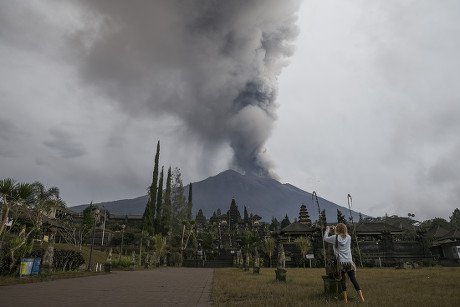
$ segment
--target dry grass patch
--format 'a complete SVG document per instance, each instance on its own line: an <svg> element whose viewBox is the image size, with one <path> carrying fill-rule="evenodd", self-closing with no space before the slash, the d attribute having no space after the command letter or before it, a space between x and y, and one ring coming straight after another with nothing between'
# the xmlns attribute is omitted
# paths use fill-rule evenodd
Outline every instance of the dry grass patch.
<svg viewBox="0 0 460 307"><path fill-rule="evenodd" d="M88 265L91 248L91 246L89 245L82 246L81 251L80 249L68 244L56 243L55 246L55 250L74 250L81 253L84 259L85 259L85 263ZM106 251L102 251L100 250L100 246L96 246L94 247L93 248L92 259L92 263L105 263L107 257L107 253Z"/></svg>
<svg viewBox="0 0 460 307"><path fill-rule="evenodd" d="M286 283L276 281L274 269L262 268L259 275L233 268L215 269L212 298L216 306L232 306L236 305L247 306L334 306L343 304L342 297L337 298L325 296L323 290L323 282L321 277L324 273L324 269L288 269ZM437 267L412 270L396 270L392 268L380 268L358 269L357 278L362 288L366 300L365 304L359 303L356 292L350 282L347 283L350 305L356 304L374 306L456 306L460 300L460 292L457 287L460 282L460 268L449 268Z"/></svg>

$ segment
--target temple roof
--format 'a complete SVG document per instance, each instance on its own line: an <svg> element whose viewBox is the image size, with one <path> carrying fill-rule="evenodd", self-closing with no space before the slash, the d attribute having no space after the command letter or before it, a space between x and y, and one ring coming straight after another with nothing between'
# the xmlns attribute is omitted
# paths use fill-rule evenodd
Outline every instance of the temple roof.
<svg viewBox="0 0 460 307"><path fill-rule="evenodd" d="M299 222L294 222L289 225L282 229L281 228L281 233L300 233L313 232L315 229L313 227L306 225L302 224Z"/></svg>
<svg viewBox="0 0 460 307"><path fill-rule="evenodd" d="M440 238L440 240L450 239L455 240L460 240L460 231L456 229L449 232L445 235Z"/></svg>
<svg viewBox="0 0 460 307"><path fill-rule="evenodd" d="M440 226L435 227L437 228L432 229L426 233L426 236L437 239L443 237L449 233L450 232L446 229Z"/></svg>
<svg viewBox="0 0 460 307"><path fill-rule="evenodd" d="M406 230L412 230L414 229L414 225L413 224L410 220L406 219L402 219L402 220L395 221L391 223L390 224L395 227Z"/></svg>
<svg viewBox="0 0 460 307"><path fill-rule="evenodd" d="M382 222L361 222L363 223L356 224L356 232L360 234L379 234L385 232L397 233L401 233L403 231L399 228Z"/></svg>

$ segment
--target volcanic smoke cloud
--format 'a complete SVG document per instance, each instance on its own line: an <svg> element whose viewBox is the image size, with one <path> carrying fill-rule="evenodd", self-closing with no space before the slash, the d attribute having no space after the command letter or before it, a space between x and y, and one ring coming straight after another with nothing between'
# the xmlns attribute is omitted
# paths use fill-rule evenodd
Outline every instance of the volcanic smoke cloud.
<svg viewBox="0 0 460 307"><path fill-rule="evenodd" d="M83 3L79 1L75 2L83 10L87 20L84 28L73 34L71 38L82 80L94 85L119 102L126 112L135 115L148 111L155 116L172 115L183 122L193 134L197 135L208 144L229 143L234 152L234 166L250 174L261 176L272 176L270 160L265 157L263 147L272 130L273 123L276 118L277 77L293 52L292 43L299 31L295 24L299 1L259 0L221 1L209 0L117 1L88 1Z"/></svg>

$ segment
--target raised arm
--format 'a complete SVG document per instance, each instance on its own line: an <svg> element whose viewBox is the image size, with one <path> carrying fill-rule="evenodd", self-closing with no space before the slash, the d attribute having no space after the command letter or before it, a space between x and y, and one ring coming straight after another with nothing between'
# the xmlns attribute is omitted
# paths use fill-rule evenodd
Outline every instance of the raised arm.
<svg viewBox="0 0 460 307"><path fill-rule="evenodd" d="M335 242L335 235L329 236L330 227L328 226L327 225L324 235L323 240L328 243L334 244Z"/></svg>

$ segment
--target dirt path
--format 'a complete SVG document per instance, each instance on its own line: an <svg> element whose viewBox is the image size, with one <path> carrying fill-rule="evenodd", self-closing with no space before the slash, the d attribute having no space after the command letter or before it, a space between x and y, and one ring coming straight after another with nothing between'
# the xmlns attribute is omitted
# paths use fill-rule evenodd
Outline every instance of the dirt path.
<svg viewBox="0 0 460 307"><path fill-rule="evenodd" d="M213 269L189 268L160 268L151 270L123 272L125 271L118 271L105 275L59 280L44 282L0 287L0 306L100 306L211 306L210 298L212 289Z"/></svg>

